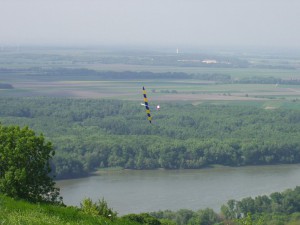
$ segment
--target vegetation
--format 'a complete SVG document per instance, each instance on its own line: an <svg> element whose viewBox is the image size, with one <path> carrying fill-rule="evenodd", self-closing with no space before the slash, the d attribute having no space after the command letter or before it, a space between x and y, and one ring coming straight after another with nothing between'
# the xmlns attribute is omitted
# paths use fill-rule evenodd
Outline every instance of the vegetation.
<svg viewBox="0 0 300 225"><path fill-rule="evenodd" d="M300 85L300 79L294 78L290 79L271 76L250 76L238 78L232 76L227 73L213 72L192 73L180 72L160 72L136 71L98 71L89 69L67 68L61 68L34 68L20 69L12 68L14 69L0 68L0 78L8 75L12 76L11 79L15 76L22 77L31 80L49 81L54 80L77 80L115 80L125 80L129 81L134 79L151 80L176 80L180 79L184 80L189 79L194 79L204 81L213 81L219 83L251 84L279 84ZM13 88L12 84L0 83L0 88L7 89Z"/></svg>
<svg viewBox="0 0 300 225"><path fill-rule="evenodd" d="M295 187L297 188L287 190L281 193L277 192L273 193L269 196L260 196L253 198L249 197L245 198L240 201L233 200L229 200L227 204L221 207L221 214L218 214L211 209L206 209L195 212L191 210L186 210L182 209L176 212L173 212L169 210L150 213L154 217L161 219L165 218L173 221L178 225L191 225L195 224L206 225L222 224L247 225L286 225L299 224L300 220L300 209L299 205L300 191L300 187Z"/></svg>
<svg viewBox="0 0 300 225"><path fill-rule="evenodd" d="M83 200L81 204L81 208L83 212L93 216L98 215L114 220L117 218L117 212L114 212L113 209L109 208L106 201L104 199L100 200L96 203L95 203L91 200L93 199L87 198Z"/></svg>
<svg viewBox="0 0 300 225"><path fill-rule="evenodd" d="M80 208L51 204L60 202L59 191L54 185L51 169L59 178L68 178L85 176L96 169L115 166L131 169L155 169L200 168L216 164L235 166L300 162L300 108L297 89L299 84L299 57L291 57L281 60L275 56L252 58L223 55L199 54L176 54L142 53L106 54L97 52L81 53L72 50L34 49L25 49L20 53L9 50L2 51L0 57L0 87L2 96L79 96L80 91L92 89L92 98L99 89L98 85L67 86L73 82L84 81L97 81L104 93L109 94L119 91L114 98L137 99L136 93L124 96L124 92L128 93L131 86L124 86L124 83L141 86L141 83L154 84L153 94L160 96L187 94L191 96L212 93L230 97L232 93L239 97L263 99L288 99L293 102L282 101L271 102L271 108L259 102L214 105L204 103L199 105L187 103L164 103L161 111L153 112L153 125L147 122L144 110L136 102L108 100L42 98L0 98L0 121L9 127L0 125L0 224L146 224L150 225L199 224L203 225L218 224L271 225L300 224L300 187L280 193L238 200L231 200L221 208L221 215L210 209L194 211L182 209L177 212L163 211L151 213L131 214L120 217L107 204L104 199L94 203L91 199L84 199ZM45 141L43 135L37 136L28 127L42 133L54 144ZM53 90L52 82L66 82L70 82ZM202 60L212 58L216 63L208 64ZM272 93L278 85L287 89ZM38 83L40 89L31 87ZM33 82L32 86L28 85L28 81Z"/></svg>
<svg viewBox="0 0 300 225"><path fill-rule="evenodd" d="M43 203L35 204L22 200L16 200L0 194L0 224L5 224L12 225L16 224L29 225L42 225L46 224L57 225L67 224L78 225L93 225L97 224L114 225L176 225L170 220L166 219L160 220L146 213L138 214L131 214L121 217L117 217L116 212L111 211L112 209L108 208L107 204L104 199L103 199L97 203L93 203L90 199L85 199L80 208L71 206L67 207L66 206ZM111 213L113 214L106 214Z"/></svg>
<svg viewBox="0 0 300 225"><path fill-rule="evenodd" d="M273 193L269 196L259 196L253 199L252 197L242 199L241 201L229 200L227 204L222 206L221 210L227 219L240 218L248 213L255 214L260 214L267 213L276 214L280 213L282 214L289 215L293 213L300 212L300 187L297 187L293 190L289 189L281 193L277 192Z"/></svg>
<svg viewBox="0 0 300 225"><path fill-rule="evenodd" d="M60 202L59 193L59 189L55 187L55 184L53 180L49 175L51 171L50 164L50 160L54 155L54 151L50 142L45 143L43 135L36 136L34 132L27 127L21 129L17 126L10 126L8 127L0 125L0 192L15 198L19 198L34 202L40 202L44 201L53 202Z"/></svg>
<svg viewBox="0 0 300 225"><path fill-rule="evenodd" d="M11 89L14 87L10 84L4 83L0 83L0 89Z"/></svg>
<svg viewBox="0 0 300 225"><path fill-rule="evenodd" d="M222 222L222 219L220 215L219 215L211 209L208 208L203 210L198 210L197 212L191 211L193 210L182 209L175 212L169 210L163 211L153 212L149 214L153 216L160 219L168 219L175 222L175 224L180 225L185 225L189 224L190 225L197 224L204 225L217 224Z"/></svg>
<svg viewBox="0 0 300 225"><path fill-rule="evenodd" d="M94 49L79 50L69 49L23 49L23 52L17 52L2 51L0 55L0 83L1 96L14 96L18 97L29 96L37 96L99 98L114 98L130 100L138 98L135 90L143 85L156 90L158 99L186 100L190 99L197 102L210 98L210 100L220 99L219 93L226 100L242 99L246 101L257 99L263 100L270 99L278 99L299 100L299 57L295 56L279 59L277 55L251 56L241 56L225 55L192 54L188 53L177 55L159 53L139 52L107 53ZM219 62L208 64L202 62L207 57ZM5 88L1 89L2 81Z"/></svg>
<svg viewBox="0 0 300 225"><path fill-rule="evenodd" d="M264 210L259 212L250 213L245 210L245 214L239 216L239 218L234 217L230 219L225 216L223 212L219 214L210 209L199 210L195 212L191 210L182 209L176 212L173 212L168 210L149 213L134 214L130 214L119 217L116 216L112 218L108 216L104 216L100 213L109 210L106 202L102 199L100 204L94 203L90 200L87 201L93 204L82 203L83 207L67 207L44 203L36 204L30 203L23 200L15 200L9 197L0 194L0 224L22 224L26 225L43 224L93 224L122 225L190 225L198 224L201 225L213 225L217 224L222 225L298 225L300 221L300 212L296 210L295 203L299 197L299 186L293 190L288 190L282 193L274 193L269 196L259 196L254 199L265 198L273 199L272 195L282 195L281 202L274 203L275 208L288 208L293 210L291 211L287 210L281 211ZM264 202L255 201L258 208L265 208ZM95 204L105 206L101 208L94 208ZM247 198L237 202L244 202L251 198ZM296 199L290 198L295 196ZM229 206L223 206L223 208Z"/></svg>
<svg viewBox="0 0 300 225"><path fill-rule="evenodd" d="M0 195L0 223L4 224L97 224L138 224L161 225L160 221L149 215L129 216L123 219L117 218L117 213L107 206L107 202L103 199L94 204L91 199L84 199L81 205L81 209L74 207L66 207L62 204L62 200L59 196L59 189L55 188L53 180L49 177L50 169L49 161L54 154L52 147L50 142L44 144L44 139L42 135L37 137L34 132L26 127L21 129L17 126L13 126L5 127L0 124ZM33 201L35 205L28 203ZM23 199L18 201L12 199Z"/></svg>
<svg viewBox="0 0 300 225"><path fill-rule="evenodd" d="M142 223L136 223L136 222L125 219L120 218L113 220L101 216L88 214L78 208L74 207L67 207L48 204L43 203L41 204L34 204L21 200L15 200L6 196L0 195L0 224L6 224L41 225L47 224L56 225L68 224L81 225L93 225L97 224L116 225L137 225Z"/></svg>
<svg viewBox="0 0 300 225"><path fill-rule="evenodd" d="M98 168L113 167L121 167L131 169L148 169L163 168L167 169L190 168L200 168L214 164L233 166L290 163L300 163L300 119L299 108L267 110L258 105L221 105L203 104L195 106L191 104L165 103L160 111L153 112L153 125L148 123L145 115L144 108L133 102L109 100L62 99L48 98L0 98L0 117L3 124L28 125L38 132L42 132L53 144L57 154L53 157L54 168L57 178L67 178L84 176ZM11 107L6 107L8 103Z"/></svg>

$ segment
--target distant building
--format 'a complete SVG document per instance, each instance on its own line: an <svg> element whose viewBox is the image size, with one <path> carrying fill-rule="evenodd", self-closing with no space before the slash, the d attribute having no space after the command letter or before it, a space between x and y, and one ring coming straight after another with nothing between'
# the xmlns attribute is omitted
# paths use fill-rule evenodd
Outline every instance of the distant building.
<svg viewBox="0 0 300 225"><path fill-rule="evenodd" d="M206 59L201 61L203 62L201 63L211 64L215 64L218 62L216 60L212 59Z"/></svg>

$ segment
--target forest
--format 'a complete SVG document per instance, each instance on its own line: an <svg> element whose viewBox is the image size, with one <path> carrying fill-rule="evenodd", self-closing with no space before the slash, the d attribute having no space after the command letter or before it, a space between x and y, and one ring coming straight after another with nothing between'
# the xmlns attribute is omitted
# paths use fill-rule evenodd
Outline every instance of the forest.
<svg viewBox="0 0 300 225"><path fill-rule="evenodd" d="M140 106L138 102L131 101L37 97L19 98L0 97L0 120L3 125L11 125L28 126L38 133L43 133L46 138L53 143L56 153L52 163L53 170L57 179L71 178L85 176L98 169L109 167L119 167L127 169L155 169L159 168L170 169L191 169L207 167L216 164L231 166L296 163L300 163L300 112L299 107L268 109L263 108L260 104L214 104L204 103L197 106L187 102L175 103L162 102L160 111L152 110L153 124L150 124L147 120L144 108Z"/></svg>
<svg viewBox="0 0 300 225"><path fill-rule="evenodd" d="M211 81L217 83L253 84L273 84L296 85L300 85L300 79L295 78L293 79L286 79L270 76L254 76L256 75L241 78L237 78L227 73L213 72L192 73L180 72L155 72L157 73L146 71L124 71L120 72L116 71L98 71L90 69L78 68L65 68L61 67L51 68L40 68L33 67L20 69L14 68L10 69L6 68L0 68L0 78L8 76L12 78L14 77L38 80L58 80L62 79L66 80L125 80L139 79L145 80L154 79L158 80L163 79L167 79L171 80L178 79L195 79L205 81ZM8 84L0 83L0 88L12 88L12 85Z"/></svg>
<svg viewBox="0 0 300 225"><path fill-rule="evenodd" d="M268 196L264 195L253 198L249 197L239 200L230 200L221 207L221 215L208 208L206 209L195 211L184 209L179 210L176 212L168 210L153 212L149 214L159 219L168 219L176 222L177 225L194 224L230 224L253 225L262 225L299 224L300 218L300 204L299 206L300 198L300 187L298 186L293 189L289 189L282 192L275 192Z"/></svg>

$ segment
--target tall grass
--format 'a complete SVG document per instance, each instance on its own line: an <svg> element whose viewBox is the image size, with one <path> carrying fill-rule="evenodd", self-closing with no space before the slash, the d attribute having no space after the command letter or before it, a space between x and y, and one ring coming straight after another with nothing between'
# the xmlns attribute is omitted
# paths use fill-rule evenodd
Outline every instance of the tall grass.
<svg viewBox="0 0 300 225"><path fill-rule="evenodd" d="M8 197L0 195L0 224L9 224L16 225L14 224L31 225L42 225L46 224L57 225L67 224L74 225L92 225L96 224L115 225L135 225L136 223L132 221L128 221L124 219L119 218L113 221L103 217L99 216L91 216L83 213L79 208L73 207L68 207L45 204L34 204L30 203L20 200L14 200Z"/></svg>

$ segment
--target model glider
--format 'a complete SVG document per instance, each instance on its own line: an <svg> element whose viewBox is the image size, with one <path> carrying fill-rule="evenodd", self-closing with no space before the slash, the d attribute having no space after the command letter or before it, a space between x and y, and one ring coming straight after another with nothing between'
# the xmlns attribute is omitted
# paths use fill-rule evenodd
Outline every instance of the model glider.
<svg viewBox="0 0 300 225"><path fill-rule="evenodd" d="M145 106L147 115L148 116L148 120L151 124L152 121L152 118L150 112L150 110L147 97L146 95L146 91L143 85L143 91L144 103L143 105Z"/></svg>

